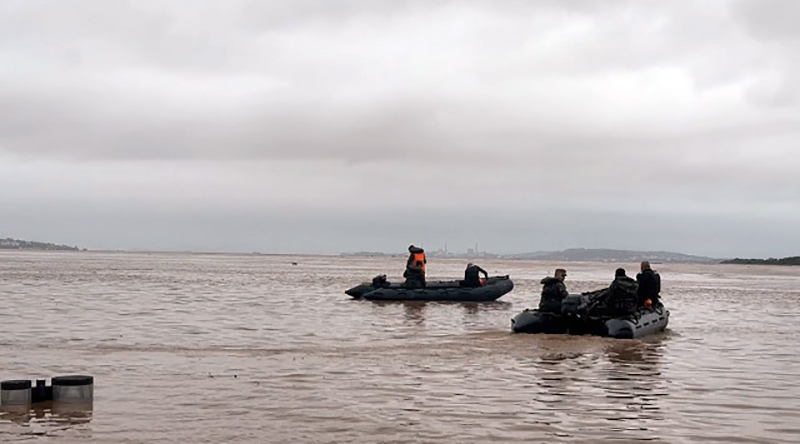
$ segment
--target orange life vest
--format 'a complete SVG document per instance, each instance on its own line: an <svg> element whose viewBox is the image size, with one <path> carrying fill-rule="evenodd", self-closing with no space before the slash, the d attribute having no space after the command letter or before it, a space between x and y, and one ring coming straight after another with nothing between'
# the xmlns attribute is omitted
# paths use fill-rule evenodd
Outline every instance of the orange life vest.
<svg viewBox="0 0 800 444"><path fill-rule="evenodd" d="M424 253L413 253L413 263L420 266L423 274L425 274L426 270L426 258Z"/></svg>

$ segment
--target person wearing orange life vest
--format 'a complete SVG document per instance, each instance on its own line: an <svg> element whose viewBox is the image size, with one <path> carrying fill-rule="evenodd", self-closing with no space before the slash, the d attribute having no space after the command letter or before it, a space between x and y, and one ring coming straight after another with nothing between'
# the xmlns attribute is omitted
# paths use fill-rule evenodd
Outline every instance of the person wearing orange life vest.
<svg viewBox="0 0 800 444"><path fill-rule="evenodd" d="M408 258L405 271L402 277L406 278L405 286L412 288L421 287L425 287L426 262L427 262L425 253L423 249L415 246L413 244L409 246L408 250L410 254Z"/></svg>

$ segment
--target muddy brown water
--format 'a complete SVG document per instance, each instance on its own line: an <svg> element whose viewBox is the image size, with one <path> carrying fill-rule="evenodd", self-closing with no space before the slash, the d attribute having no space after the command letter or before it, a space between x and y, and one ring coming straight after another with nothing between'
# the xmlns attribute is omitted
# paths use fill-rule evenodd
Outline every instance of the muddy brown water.
<svg viewBox="0 0 800 444"><path fill-rule="evenodd" d="M47 378L65 373L95 375L93 410L66 413L44 406L28 413L0 413L0 442L145 442L390 443L527 442L800 443L800 267L657 264L663 283L663 300L672 313L667 332L641 340L613 340L591 337L511 335L509 318L538 302L539 280L558 266L566 265L570 292L589 291L608 285L618 264L478 260L492 274L510 274L516 285L514 292L491 304L381 303L351 300L342 290L382 272L397 280L406 258L363 258L214 254L0 251L0 379ZM454 279L462 273L466 260L430 259L428 275ZM622 264L633 274L637 264Z"/></svg>

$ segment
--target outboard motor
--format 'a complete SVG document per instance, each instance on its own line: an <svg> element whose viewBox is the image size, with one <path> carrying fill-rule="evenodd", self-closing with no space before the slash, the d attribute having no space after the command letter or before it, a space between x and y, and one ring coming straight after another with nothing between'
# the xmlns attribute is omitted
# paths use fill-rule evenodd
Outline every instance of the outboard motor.
<svg viewBox="0 0 800 444"><path fill-rule="evenodd" d="M570 294L562 301L561 308L562 315L569 316L580 317L587 314L589 302L589 298L581 294Z"/></svg>
<svg viewBox="0 0 800 444"><path fill-rule="evenodd" d="M372 286L376 288L381 288L389 286L387 279L385 274L383 274L375 277L372 281Z"/></svg>
<svg viewBox="0 0 800 444"><path fill-rule="evenodd" d="M579 335L590 333L590 327L587 323L592 305L593 299L588 294L571 294L562 301L562 316L570 334Z"/></svg>
<svg viewBox="0 0 800 444"><path fill-rule="evenodd" d="M603 322L595 319L593 311L599 302L604 298L607 293L607 289L602 289L596 291L579 294L570 294L562 303L562 314L568 327L569 333L574 335L587 334L592 334L605 335L605 326Z"/></svg>

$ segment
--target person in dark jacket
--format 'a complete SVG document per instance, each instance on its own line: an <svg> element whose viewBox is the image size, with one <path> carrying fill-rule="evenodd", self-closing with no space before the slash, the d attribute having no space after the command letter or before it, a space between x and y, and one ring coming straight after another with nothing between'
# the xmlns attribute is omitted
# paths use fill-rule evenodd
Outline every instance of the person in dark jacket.
<svg viewBox="0 0 800 444"><path fill-rule="evenodd" d="M547 277L541 280L543 287L539 304L539 311L544 312L561 314L561 304L564 298L568 297L568 292L564 283L567 274L565 269L556 269L553 277Z"/></svg>
<svg viewBox="0 0 800 444"><path fill-rule="evenodd" d="M410 288L425 287L425 283L426 265L427 261L424 249L412 245L409 246L408 250L410 254L406 265L406 269L403 275L406 279L405 286Z"/></svg>
<svg viewBox="0 0 800 444"><path fill-rule="evenodd" d="M638 304L641 308L648 304L645 301L650 300L650 305L657 306L660 304L659 296L660 290L660 276L656 271L652 270L649 261L641 261L641 272L637 274L638 290L637 294Z"/></svg>
<svg viewBox="0 0 800 444"><path fill-rule="evenodd" d="M476 287L481 286L481 283L479 273L483 273L485 279L488 279L488 274L485 270L478 266L471 263L468 263L464 273L464 286L469 287Z"/></svg>
<svg viewBox="0 0 800 444"><path fill-rule="evenodd" d="M637 306L637 297L638 285L636 281L626 275L626 271L622 268L618 268L615 273L615 278L609 287L608 295L607 306L615 316L623 316L635 313Z"/></svg>

